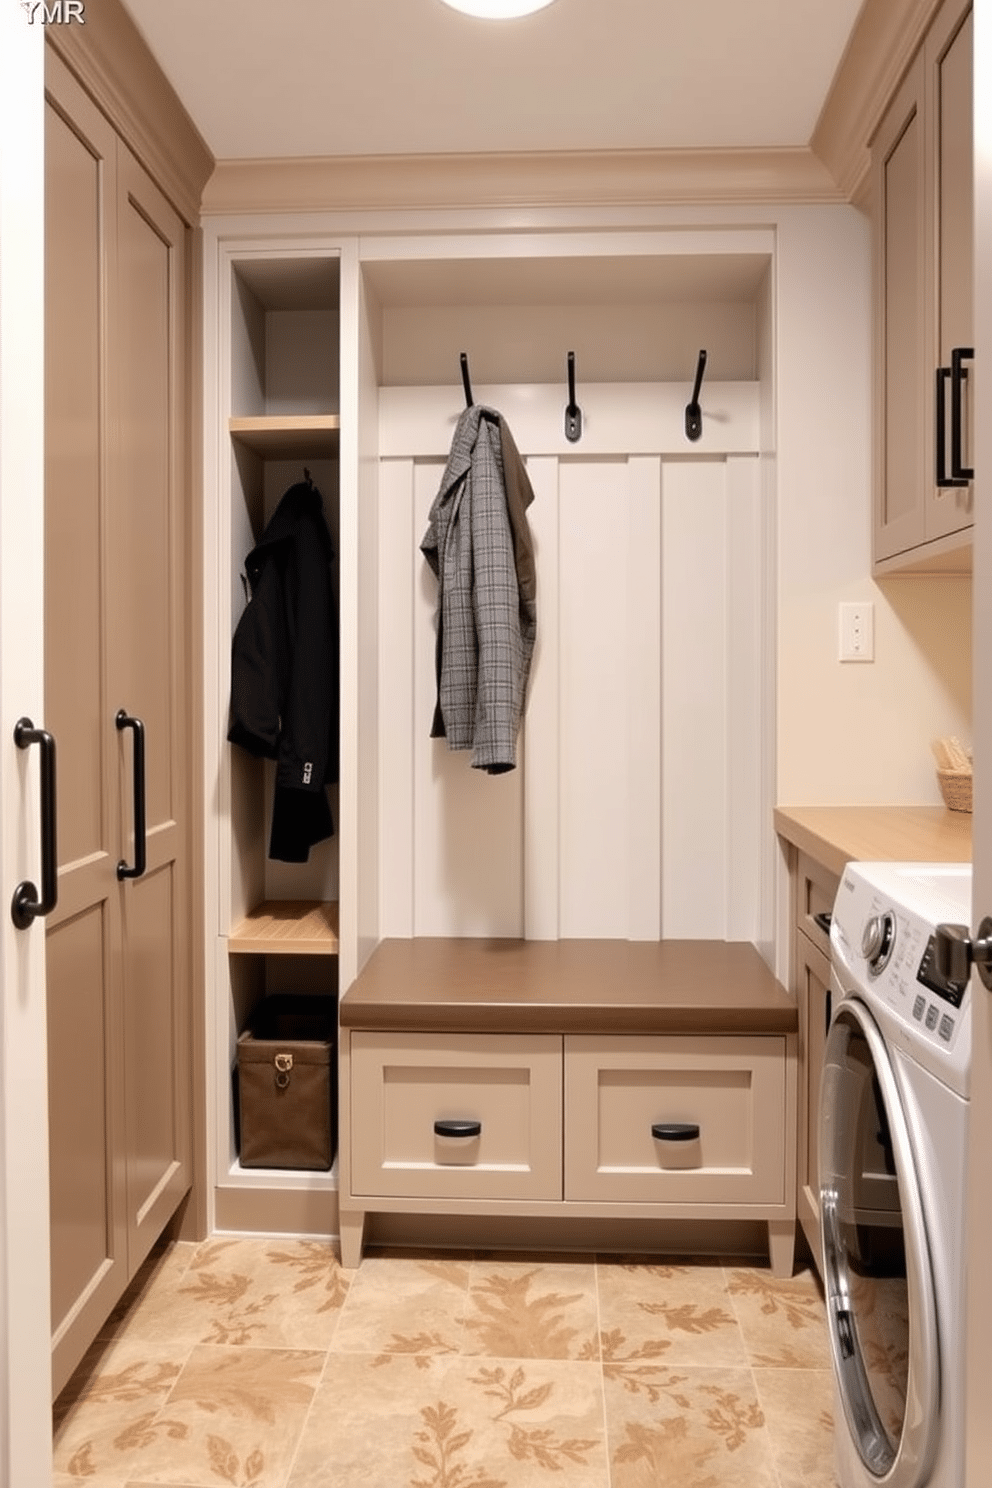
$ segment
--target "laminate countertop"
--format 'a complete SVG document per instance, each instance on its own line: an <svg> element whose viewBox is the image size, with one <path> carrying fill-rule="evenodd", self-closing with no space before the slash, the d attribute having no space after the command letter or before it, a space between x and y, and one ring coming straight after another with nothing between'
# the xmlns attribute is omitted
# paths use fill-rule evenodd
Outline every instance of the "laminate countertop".
<svg viewBox="0 0 992 1488"><path fill-rule="evenodd" d="M383 940L340 1003L340 1024L345 1028L398 1031L640 1034L747 1034L790 1033L797 1029L797 1007L752 944L689 940L634 942L611 940L528 941L519 939L416 938Z"/></svg>
<svg viewBox="0 0 992 1488"><path fill-rule="evenodd" d="M972 815L948 810L944 806L869 807L776 807L773 820L778 834L839 877L849 861L972 862Z"/></svg>

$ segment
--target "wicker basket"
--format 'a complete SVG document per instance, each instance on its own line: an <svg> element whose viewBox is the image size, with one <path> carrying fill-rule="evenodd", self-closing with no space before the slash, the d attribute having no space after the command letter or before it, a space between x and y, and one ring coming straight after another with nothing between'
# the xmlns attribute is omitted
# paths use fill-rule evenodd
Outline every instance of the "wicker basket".
<svg viewBox="0 0 992 1488"><path fill-rule="evenodd" d="M937 773L940 790L946 806L951 810L972 813L972 795L973 777L971 771L938 769Z"/></svg>

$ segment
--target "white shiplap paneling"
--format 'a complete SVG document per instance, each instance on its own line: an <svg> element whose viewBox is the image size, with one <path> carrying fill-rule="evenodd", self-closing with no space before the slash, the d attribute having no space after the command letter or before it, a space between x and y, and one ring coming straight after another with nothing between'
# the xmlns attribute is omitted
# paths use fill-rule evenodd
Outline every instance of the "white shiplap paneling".
<svg viewBox="0 0 992 1488"><path fill-rule="evenodd" d="M761 742L775 720L764 717L760 684L761 627L760 490L753 448L731 460L688 451L618 454L616 429L572 447L567 457L529 451L530 422L512 423L536 493L531 519L538 564L539 630L517 772L497 778L470 769L469 756L428 737L435 696L434 629L435 583L418 549L439 483L452 426L434 389L384 390L383 441L393 454L381 462L380 701L382 722L382 934L481 935L749 938L754 932L761 848L757 814ZM657 394L629 391L624 427L639 425L636 448L657 444ZM415 456L400 457L397 427L385 434L390 392Z"/></svg>

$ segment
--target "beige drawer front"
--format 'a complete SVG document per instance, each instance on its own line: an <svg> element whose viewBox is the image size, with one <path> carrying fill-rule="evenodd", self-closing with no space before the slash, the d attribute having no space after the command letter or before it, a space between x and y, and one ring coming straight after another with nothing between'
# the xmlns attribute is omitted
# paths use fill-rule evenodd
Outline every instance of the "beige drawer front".
<svg viewBox="0 0 992 1488"><path fill-rule="evenodd" d="M404 1197L561 1200L562 1192L562 1040L557 1035L428 1035L355 1032L351 1035L352 1141L352 1191L357 1195ZM481 1133L467 1137L436 1136L435 1122L477 1121Z"/></svg>
<svg viewBox="0 0 992 1488"><path fill-rule="evenodd" d="M646 1201L680 1203L781 1203L785 1197L786 1049L782 1037L596 1037L575 1035L565 1040L565 1198L574 1201ZM655 1138L651 1129L659 1124L699 1125L699 1138L675 1141Z"/></svg>

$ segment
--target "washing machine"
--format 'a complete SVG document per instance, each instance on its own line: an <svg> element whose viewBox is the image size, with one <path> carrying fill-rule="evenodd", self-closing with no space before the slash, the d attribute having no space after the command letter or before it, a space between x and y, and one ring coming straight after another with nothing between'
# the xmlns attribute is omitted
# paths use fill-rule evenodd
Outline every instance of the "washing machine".
<svg viewBox="0 0 992 1488"><path fill-rule="evenodd" d="M831 918L831 1014L821 1085L819 1127L819 1187L824 1284L835 1387L836 1471L842 1488L959 1488L963 1481L964 1423L965 1198L971 1052L971 1009L968 983L948 980L937 967L934 931L939 923L971 924L971 865L862 863L846 867Z"/></svg>

